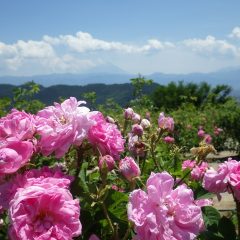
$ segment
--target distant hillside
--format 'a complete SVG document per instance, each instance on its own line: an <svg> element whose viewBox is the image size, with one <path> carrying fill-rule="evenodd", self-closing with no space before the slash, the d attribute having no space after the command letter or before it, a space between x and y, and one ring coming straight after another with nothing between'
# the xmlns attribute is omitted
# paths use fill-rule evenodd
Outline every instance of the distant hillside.
<svg viewBox="0 0 240 240"><path fill-rule="evenodd" d="M103 84L91 84L84 86L78 86L58 85L47 87L40 86L41 91L36 95L36 99L38 99L48 105L52 104L54 101L58 101L60 97L69 98L67 97L73 96L80 100L80 99L84 98L82 96L83 93L95 91L97 95L97 99L96 100L97 104L101 104L105 102L109 98L113 99L122 106L126 106L127 104L134 97L132 96L133 90L132 86L129 82L124 84L113 84L109 85ZM6 84L0 84L0 97L12 97L12 90L17 86ZM144 89L144 93L151 93L155 89L158 84L155 83L150 86L146 86Z"/></svg>
<svg viewBox="0 0 240 240"><path fill-rule="evenodd" d="M129 79L137 77L137 75L129 74L115 68L113 68L111 72L105 72L105 68L100 69L95 69L95 72L82 74L60 74L44 75L21 77L10 76L0 77L0 84L2 83L16 85L20 85L28 81L33 81L45 87L56 85L61 85L84 86L90 84L118 84L129 83ZM172 81L178 81L183 80L186 82L190 82L199 83L204 81L208 83L213 86L221 84L226 84L232 87L233 91L232 95L240 96L240 65L239 67L223 69L215 72L207 73L174 74L155 73L144 76L149 79L153 79L157 83L165 85Z"/></svg>

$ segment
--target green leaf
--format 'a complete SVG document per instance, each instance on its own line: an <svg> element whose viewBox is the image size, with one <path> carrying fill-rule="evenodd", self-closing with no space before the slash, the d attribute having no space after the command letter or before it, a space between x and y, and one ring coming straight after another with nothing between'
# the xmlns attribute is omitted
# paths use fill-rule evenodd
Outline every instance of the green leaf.
<svg viewBox="0 0 240 240"><path fill-rule="evenodd" d="M224 237L225 240L230 239L235 240L236 238L236 230L234 225L232 221L226 217L224 215L219 222L219 231Z"/></svg>
<svg viewBox="0 0 240 240"><path fill-rule="evenodd" d="M106 200L106 205L107 203L108 211L116 218L125 221L127 221L126 207L128 200L128 195L125 193L120 192L113 190L109 190L109 192L108 196Z"/></svg>
<svg viewBox="0 0 240 240"><path fill-rule="evenodd" d="M205 224L208 228L208 226L214 226L212 225L218 226L218 224L221 218L220 214L215 208L208 206L206 207L205 207L203 211L204 215L204 220Z"/></svg>

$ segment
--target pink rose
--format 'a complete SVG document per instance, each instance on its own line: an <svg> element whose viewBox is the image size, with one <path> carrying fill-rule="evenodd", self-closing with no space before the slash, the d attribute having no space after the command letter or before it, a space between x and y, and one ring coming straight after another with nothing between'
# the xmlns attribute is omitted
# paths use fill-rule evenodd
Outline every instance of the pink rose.
<svg viewBox="0 0 240 240"><path fill-rule="evenodd" d="M205 135L205 131L202 129L200 129L197 134L198 134L198 137L203 138Z"/></svg>
<svg viewBox="0 0 240 240"><path fill-rule="evenodd" d="M16 175L11 179L7 181L0 184L0 209L2 206L5 211L9 208L9 203L13 198L16 193L19 189L26 188L33 185L40 185L44 183L47 184L49 183L53 184L58 187L63 188L68 188L73 178L72 176L65 175L58 167L52 168L44 167L40 169L34 169L27 171L24 172L24 174L18 174Z"/></svg>
<svg viewBox="0 0 240 240"><path fill-rule="evenodd" d="M158 127L161 129L166 130L172 132L174 129L174 122L173 118L169 117L165 117L164 112L163 112L161 113L160 113L158 121Z"/></svg>
<svg viewBox="0 0 240 240"><path fill-rule="evenodd" d="M214 170L213 168L208 169L204 175L203 182L203 187L210 192L216 193L219 194L227 191L231 192L230 188L229 190L230 185L233 190L234 188L240 184L238 176L240 173L240 163L235 160L229 159L228 160L221 164L219 164L218 170Z"/></svg>
<svg viewBox="0 0 240 240"><path fill-rule="evenodd" d="M192 169L196 166L196 161L194 160L185 160L182 164L182 170L189 169L193 170Z"/></svg>
<svg viewBox="0 0 240 240"><path fill-rule="evenodd" d="M174 180L166 171L161 173L151 173L146 185L147 192L140 190L135 190L130 194L128 208L128 218L135 224L136 239L141 240L153 239L164 240L168 239L191 240L195 239L200 232L204 229L204 224L200 206L198 206L198 202L194 202L193 192L185 185L181 185L174 189L173 190Z"/></svg>
<svg viewBox="0 0 240 240"><path fill-rule="evenodd" d="M30 159L32 155L33 151L33 145L31 142L23 141L19 141L15 140L17 141L8 141L2 142L2 144L0 147L0 175L8 174L16 172L16 171L27 163Z"/></svg>
<svg viewBox="0 0 240 240"><path fill-rule="evenodd" d="M40 136L39 145L41 153L46 156L54 152L57 158L61 157L68 151L69 147L73 144L79 146L86 137L89 129L93 124L94 122L90 120L89 115L89 109L85 107L78 106L86 102L80 101L79 103L74 97L70 97L72 98L65 100L62 104L55 103L55 106L51 106L44 109L37 113L37 131Z"/></svg>
<svg viewBox="0 0 240 240"><path fill-rule="evenodd" d="M120 160L119 165L119 169L121 173L128 181L131 181L135 178L140 176L141 172L139 167L132 157L125 157L124 159Z"/></svg>
<svg viewBox="0 0 240 240"><path fill-rule="evenodd" d="M50 182L46 183L42 181L42 184L34 185L25 188L19 189L10 203L9 214L10 223L9 234L10 239L14 240L31 239L37 239L41 240L46 239L61 239L68 240L78 236L81 234L82 227L80 221L79 222L80 209L78 200L73 200L71 193L67 189L61 188Z"/></svg>
<svg viewBox="0 0 240 240"><path fill-rule="evenodd" d="M163 141L168 144L170 144L175 142L175 139L173 137L167 136L163 138Z"/></svg>
<svg viewBox="0 0 240 240"><path fill-rule="evenodd" d="M210 144L212 142L212 138L211 135L207 134L205 134L204 139L207 144Z"/></svg>
<svg viewBox="0 0 240 240"><path fill-rule="evenodd" d="M95 125L91 126L88 133L88 139L90 143L100 151L101 155L110 155L115 159L119 159L120 155L124 150L124 144L125 142L122 136L120 131L118 130L116 125L106 122L101 112L95 112L91 114L91 118L95 123Z"/></svg>
<svg viewBox="0 0 240 240"><path fill-rule="evenodd" d="M197 181L201 180L204 176L205 173L208 168L208 164L207 162L203 162L199 165L197 165L192 169L191 174L191 178Z"/></svg>
<svg viewBox="0 0 240 240"><path fill-rule="evenodd" d="M33 115L25 113L24 111L19 111L15 109L14 109L5 117L0 118L0 138L4 138L4 139L8 138L13 137L19 140L25 140L32 139L36 129L35 128L35 120Z"/></svg>

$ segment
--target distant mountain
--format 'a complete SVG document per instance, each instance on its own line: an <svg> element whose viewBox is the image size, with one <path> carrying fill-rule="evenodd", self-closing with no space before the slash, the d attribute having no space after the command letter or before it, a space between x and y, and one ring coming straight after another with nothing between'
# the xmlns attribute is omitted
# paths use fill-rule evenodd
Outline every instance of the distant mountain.
<svg viewBox="0 0 240 240"><path fill-rule="evenodd" d="M97 83L110 84L115 84L128 83L130 78L138 77L135 75L126 73L121 69L113 65L109 64L104 67L102 64L100 68L97 67L92 70L91 73L75 74L62 74L40 75L34 76L20 77L10 76L0 77L0 84L5 83L15 85L20 85L28 81L34 80L37 83L46 87L56 85L74 85L83 86L89 84ZM193 82L197 83L205 81L214 86L220 84L225 84L230 85L233 89L233 95L240 95L240 65L239 67L223 69L215 72L205 73L176 74L153 73L144 77L152 79L157 83L165 85L172 81L178 81L183 80L186 82Z"/></svg>
<svg viewBox="0 0 240 240"><path fill-rule="evenodd" d="M47 105L51 105L54 101L59 101L59 97L68 98L72 96L78 99L83 99L83 93L95 91L97 96L96 103L101 104L105 103L106 99L114 99L114 101L122 106L127 106L128 102L133 99L133 86L129 83L122 84L91 84L83 86L56 85L47 87L40 86L40 92L34 97ZM0 84L0 97L8 97L13 98L13 90L16 86L8 84ZM152 93L157 86L155 82L154 84L144 87L144 93L148 94Z"/></svg>

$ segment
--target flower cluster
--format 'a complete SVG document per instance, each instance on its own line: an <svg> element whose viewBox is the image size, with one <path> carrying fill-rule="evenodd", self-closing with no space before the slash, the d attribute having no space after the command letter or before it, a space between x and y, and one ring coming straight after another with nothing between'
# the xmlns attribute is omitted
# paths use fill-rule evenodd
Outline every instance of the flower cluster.
<svg viewBox="0 0 240 240"><path fill-rule="evenodd" d="M188 169L191 170L191 178L194 180L198 181L203 179L204 175L208 168L209 167L207 162L202 162L199 164L194 160L185 160L182 164L182 170Z"/></svg>
<svg viewBox="0 0 240 240"><path fill-rule="evenodd" d="M14 109L7 116L0 119L0 176L4 176L6 174L10 174L15 172L27 163L30 159L33 153L35 147L34 145L34 141L33 137L36 131L35 124L35 120L33 116L24 112L19 111Z"/></svg>

